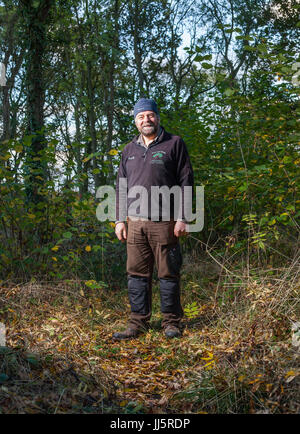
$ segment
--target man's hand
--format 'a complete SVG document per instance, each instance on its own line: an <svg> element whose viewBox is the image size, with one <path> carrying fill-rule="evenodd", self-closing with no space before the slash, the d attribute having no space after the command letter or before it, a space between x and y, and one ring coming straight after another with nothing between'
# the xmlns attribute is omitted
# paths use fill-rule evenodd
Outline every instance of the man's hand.
<svg viewBox="0 0 300 434"><path fill-rule="evenodd" d="M176 237L180 237L181 236L186 235L186 223L178 220L175 225L174 230L174 234Z"/></svg>
<svg viewBox="0 0 300 434"><path fill-rule="evenodd" d="M118 239L124 243L127 238L127 231L125 223L121 222L119 222L118 224L117 222L115 229L115 233Z"/></svg>

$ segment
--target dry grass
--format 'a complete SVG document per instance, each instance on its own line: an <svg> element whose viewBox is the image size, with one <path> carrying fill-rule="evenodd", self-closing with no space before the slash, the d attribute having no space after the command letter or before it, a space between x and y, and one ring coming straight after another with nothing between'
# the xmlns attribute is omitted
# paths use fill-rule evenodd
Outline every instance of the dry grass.
<svg viewBox="0 0 300 434"><path fill-rule="evenodd" d="M299 259L296 255L286 268L258 269L250 275L246 268L226 262L226 270L212 261L188 260L183 270L182 297L184 308L195 302L196 308L190 318L185 317L185 329L182 339L166 340L160 330L159 297L157 287L154 292L153 327L147 334L131 341L114 342L110 335L125 324L129 308L125 291L89 289L80 281L63 282L58 285L48 282L33 282L21 285L3 282L0 291L0 320L7 326L7 346L0 351L0 405L2 413L139 413L183 413L196 412L221 413L300 413L299 382L299 347L293 346L291 325L299 320Z"/></svg>

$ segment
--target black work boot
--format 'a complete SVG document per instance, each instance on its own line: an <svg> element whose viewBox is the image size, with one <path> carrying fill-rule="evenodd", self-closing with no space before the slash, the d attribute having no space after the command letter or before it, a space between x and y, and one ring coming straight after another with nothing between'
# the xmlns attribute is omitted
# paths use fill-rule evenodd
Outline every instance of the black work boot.
<svg viewBox="0 0 300 434"><path fill-rule="evenodd" d="M112 338L116 340L131 339L136 338L142 331L138 329L128 326L127 329L121 332L117 332L113 334Z"/></svg>
<svg viewBox="0 0 300 434"><path fill-rule="evenodd" d="M181 337L182 334L179 328L174 325L169 325L164 329L165 335L168 339L169 338Z"/></svg>

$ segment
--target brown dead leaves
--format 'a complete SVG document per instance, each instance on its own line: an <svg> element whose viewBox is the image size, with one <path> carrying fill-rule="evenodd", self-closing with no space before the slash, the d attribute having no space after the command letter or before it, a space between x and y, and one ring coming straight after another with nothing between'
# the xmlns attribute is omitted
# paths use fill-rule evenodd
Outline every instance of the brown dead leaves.
<svg viewBox="0 0 300 434"><path fill-rule="evenodd" d="M136 339L129 341L114 342L110 336L125 323L127 314L123 311L127 303L127 295L84 288L85 296L80 295L81 285L74 283L65 285L41 284L15 285L0 288L1 312L0 321L4 322L7 328L8 353L0 355L0 375L4 374L0 388L0 406L3 413L83 413L126 412L129 407L135 404L137 410L152 413L217 412L224 400L240 395L240 402L231 411L239 411L238 405L242 405L250 411L287 412L289 397L295 395L299 377L298 362L289 344L289 324L283 315L269 315L267 322L264 315L258 315L277 292L272 288L264 294L260 286L253 286L253 292L245 291L245 300L255 304L255 309L225 312L208 298L194 321L186 321L187 326L181 339L167 340L158 326Z"/></svg>

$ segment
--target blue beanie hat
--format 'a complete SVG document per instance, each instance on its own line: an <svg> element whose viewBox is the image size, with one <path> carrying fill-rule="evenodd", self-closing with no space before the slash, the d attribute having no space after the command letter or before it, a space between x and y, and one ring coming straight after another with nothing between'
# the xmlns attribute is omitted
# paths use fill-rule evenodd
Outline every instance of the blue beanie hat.
<svg viewBox="0 0 300 434"><path fill-rule="evenodd" d="M138 113L146 111L152 111L158 114L158 108L156 102L152 99L140 98L136 103L134 107L134 119Z"/></svg>

